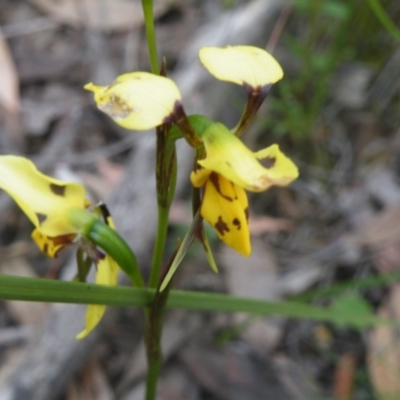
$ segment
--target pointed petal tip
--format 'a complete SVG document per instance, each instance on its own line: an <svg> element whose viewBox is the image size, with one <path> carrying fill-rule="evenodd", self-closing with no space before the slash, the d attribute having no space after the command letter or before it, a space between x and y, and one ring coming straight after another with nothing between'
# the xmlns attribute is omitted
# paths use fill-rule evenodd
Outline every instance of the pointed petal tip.
<svg viewBox="0 0 400 400"><path fill-rule="evenodd" d="M83 88L86 90L94 92L96 91L97 86L96 86L91 82L86 84L85 84Z"/></svg>

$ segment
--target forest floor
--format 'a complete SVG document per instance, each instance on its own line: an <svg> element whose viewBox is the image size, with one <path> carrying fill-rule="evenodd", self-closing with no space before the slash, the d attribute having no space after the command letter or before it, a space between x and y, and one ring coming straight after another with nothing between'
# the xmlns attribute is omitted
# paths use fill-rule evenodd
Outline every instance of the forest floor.
<svg viewBox="0 0 400 400"><path fill-rule="evenodd" d="M250 196L250 224L253 253L248 260L234 253L213 237L212 242L220 272L217 276L210 270L199 246L194 248L179 269L174 288L229 293L240 296L272 300L288 299L324 306L336 305L332 312L358 313L365 309L381 317L400 320L400 273L400 116L399 112L400 52L398 44L363 0L295 1L291 4L279 0L268 35L258 41L275 55L285 71L285 79L273 87L254 124L242 138L251 149L259 149L276 142L300 166L300 178L288 188L277 188ZM58 0L1 0L0 5L0 154L22 154L32 159L40 170L66 180L77 180L85 185L94 199L110 198L124 177L136 144L134 134L122 130L95 108L92 96L82 88L89 81L105 85L123 72L149 69L140 1L119 0ZM363 400L400 398L400 343L397 330L386 326L359 328L302 319L258 318L242 315L173 311L167 313L164 340L165 361L159 386L159 400L257 400L314 399ZM141 344L142 322L136 310L112 308L95 344L59 391L43 400L139 400L143 399L145 364ZM200 28L251 1L156 1L155 14L159 53L166 57L171 74ZM48 261L30 240L31 224L3 192L0 196L1 225L0 230L0 274L59 279L71 253L67 251ZM0 387L13 385L10 379L31 343L54 310L43 303L0 302ZM189 184L173 205L170 224L171 248L190 222ZM233 125L243 99L231 96L220 120ZM400 23L400 10L395 1L386 1L388 16Z"/></svg>

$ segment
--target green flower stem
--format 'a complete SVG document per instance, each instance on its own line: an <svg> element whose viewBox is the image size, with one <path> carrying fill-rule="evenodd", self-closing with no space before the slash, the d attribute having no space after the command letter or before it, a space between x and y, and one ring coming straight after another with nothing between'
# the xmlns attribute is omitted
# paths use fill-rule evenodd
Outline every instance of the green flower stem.
<svg viewBox="0 0 400 400"><path fill-rule="evenodd" d="M167 235L170 207L174 196L177 176L177 162L175 146L176 139L168 135L170 124L164 124L156 128L156 182L158 217L158 223L149 281L149 288L158 289ZM146 351L148 366L148 370L146 382L146 400L152 400L156 398L157 383L162 363L162 354L161 339L164 316L164 310L169 291L168 290L163 293L157 292L153 303L150 307L146 309L145 330L145 335Z"/></svg>
<svg viewBox="0 0 400 400"><path fill-rule="evenodd" d="M160 275L167 234L170 205L175 191L176 175L176 161L175 146L173 146L173 156L166 147L168 126L165 124L157 128L156 182L158 214L158 224L150 272L149 285L150 288L157 288ZM158 293L155 298L154 304L145 310L145 335L148 369L146 388L146 400L154 400L156 396L157 382L162 362L161 336L162 332L163 316L164 306L160 307L160 298L164 298L169 293L163 294ZM149 56L152 72L157 75L161 75L158 60L154 25L153 4L153 0L142 0L142 6L145 20L145 24ZM163 73L165 76L165 62L163 62ZM163 302L165 305L166 297Z"/></svg>
<svg viewBox="0 0 400 400"><path fill-rule="evenodd" d="M149 307L155 303L156 290L150 289L120 286L108 286L92 284L0 275L0 300L16 300L84 304L102 304L114 306ZM261 316L277 315L286 317L324 321L350 326L365 327L385 324L396 325L396 323L376 317L372 314L368 316L351 313L342 313L334 312L330 309L291 301L280 301L276 302L236 297L223 294L183 291L170 291L166 305L166 309L182 309L202 311L225 312L244 312ZM389 281L393 282L392 276Z"/></svg>
<svg viewBox="0 0 400 400"><path fill-rule="evenodd" d="M149 282L149 287L154 289L158 286L158 282L160 274L162 263L162 259L165 247L168 226L169 212L169 207L164 207L160 205L158 207L158 224L156 236L155 246L153 251L153 255L151 268Z"/></svg>
<svg viewBox="0 0 400 400"><path fill-rule="evenodd" d="M152 306L146 314L145 335L146 352L148 365L148 371L146 383L146 400L152 400L156 398L156 393L157 383L161 368L163 358L161 342L161 338L164 319L164 312L169 292L169 286L168 289L161 293L162 292L157 291Z"/></svg>
<svg viewBox="0 0 400 400"><path fill-rule="evenodd" d="M387 31L399 42L400 42L400 30L392 20L390 19L382 5L380 4L379 0L368 0L370 7L376 16L380 21Z"/></svg>
<svg viewBox="0 0 400 400"><path fill-rule="evenodd" d="M149 56L152 72L157 75L159 75L159 65L158 61L156 41L154 25L153 4L153 0L142 0L142 6L144 15L146 34L148 46Z"/></svg>
<svg viewBox="0 0 400 400"><path fill-rule="evenodd" d="M157 194L158 216L158 223L154 250L153 255L149 281L149 287L154 288L158 287L160 275L167 234L170 207L174 194L176 179L176 174L177 170L176 165L175 141L168 140L167 132L168 128L165 124L157 128L156 161L156 184Z"/></svg>

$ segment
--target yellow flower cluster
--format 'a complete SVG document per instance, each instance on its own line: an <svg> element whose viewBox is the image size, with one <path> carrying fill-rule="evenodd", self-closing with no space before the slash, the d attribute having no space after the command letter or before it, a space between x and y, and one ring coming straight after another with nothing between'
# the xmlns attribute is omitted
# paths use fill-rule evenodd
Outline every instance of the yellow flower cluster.
<svg viewBox="0 0 400 400"><path fill-rule="evenodd" d="M283 77L283 72L276 60L264 50L249 46L220 47L206 47L200 50L200 60L208 71L218 79L235 83L244 87L248 94L248 104L237 127L232 131L220 123L209 121L200 132L195 130L184 111L179 90L174 82L168 78L144 72L135 72L122 75L109 85L99 86L89 83L84 88L93 92L98 108L110 116L117 123L126 129L145 130L164 124L176 124L189 143L196 148L198 157L196 166L190 177L194 188L204 187L200 209L201 216L212 225L222 241L246 257L251 253L250 235L248 220L248 202L245 190L256 192L264 191L273 186L285 186L298 177L298 170L291 160L284 155L276 144L256 152L249 150L238 137L251 121L272 85ZM41 250L50 257L55 257L61 248L73 243L81 244L91 260L97 264L96 284L116 285L118 269L116 261L126 248L125 243L115 250L107 247L107 240L103 241L103 247L90 236L94 226L99 227L99 215L88 210L89 203L82 185L57 180L40 173L31 161L19 156L0 156L0 188L6 191L17 203L35 226L32 236ZM86 315L86 327L76 338L83 338L97 325L105 311L105 305L90 305ZM104 236L111 235L119 244L111 218L106 217ZM129 267L123 268L120 256L118 264L129 274L130 262L126 263ZM142 284L141 277L136 282Z"/></svg>
<svg viewBox="0 0 400 400"><path fill-rule="evenodd" d="M250 236L248 221L248 204L245 190L257 192L264 191L273 186L286 186L298 177L298 171L293 162L282 153L276 144L257 152L252 152L237 137L252 118L266 96L271 86L283 77L283 72L278 62L265 50L250 46L227 46L222 48L212 47L203 47L199 53L200 60L207 70L218 79L231 82L243 86L249 94L249 103L240 126L233 132L221 123L215 123L199 134L200 142L204 148L205 158L198 160L198 167L191 175L192 184L196 187L204 186L201 216L213 226L221 240L240 253L247 256L251 253ZM100 87L90 83L84 87L94 92L95 100L99 108L110 116L120 125L126 128L135 130L148 129L166 122L178 123L177 115L182 106L180 93L174 82L168 78L140 72L121 75L111 85ZM185 136L184 128L180 128Z"/></svg>

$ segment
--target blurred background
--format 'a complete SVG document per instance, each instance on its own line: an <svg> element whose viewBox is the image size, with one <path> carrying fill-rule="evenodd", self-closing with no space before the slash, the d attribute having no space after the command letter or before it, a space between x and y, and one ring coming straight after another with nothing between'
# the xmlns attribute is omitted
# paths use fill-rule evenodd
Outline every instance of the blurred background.
<svg viewBox="0 0 400 400"><path fill-rule="evenodd" d="M254 152L275 142L299 165L301 177L288 188L274 188L261 194L249 194L253 255L246 260L221 244L210 228L209 234L221 273L213 274L199 245L194 246L179 269L174 284L175 288L229 293L233 295L272 300L288 299L332 308L332 313L373 314L395 320L400 319L400 273L400 146L399 115L400 63L400 3L395 0L155 0L156 30L159 54L166 57L169 74L178 82L187 112L202 113L233 128L245 105L245 95L239 87L213 79L200 64L196 52L204 45L248 44L264 47L279 59L286 77L275 85L243 140ZM146 274L155 232L154 133L125 131L96 109L91 94L82 90L85 83L108 84L120 73L149 68L140 0L0 0L0 154L22 154L32 159L41 171L61 179L83 182L92 201L106 200L120 232L135 250ZM165 361L159 385L159 400L249 400L332 399L345 400L400 399L400 345L397 330L384 326L367 329L278 317L265 319L233 314L168 311L163 338ZM0 400L142 400L146 367L143 346L143 320L138 310L110 308L101 326L83 342L73 338L83 328L85 306L0 301ZM31 224L6 194L0 192L0 273L54 279L71 279L76 272L73 249L65 249L55 260L43 257L30 238ZM191 150L181 142L178 155L180 165L176 199L171 212L169 254L189 226L191 213L189 176L193 158Z"/></svg>

